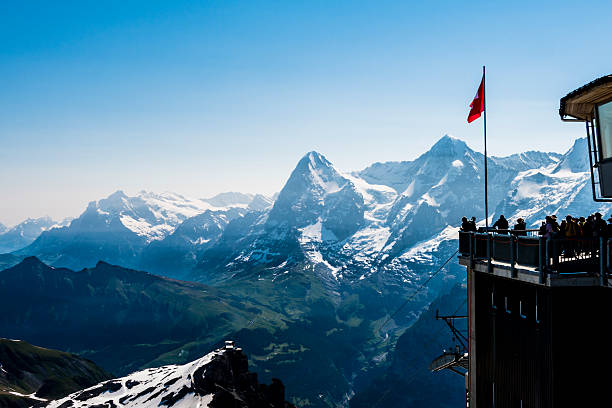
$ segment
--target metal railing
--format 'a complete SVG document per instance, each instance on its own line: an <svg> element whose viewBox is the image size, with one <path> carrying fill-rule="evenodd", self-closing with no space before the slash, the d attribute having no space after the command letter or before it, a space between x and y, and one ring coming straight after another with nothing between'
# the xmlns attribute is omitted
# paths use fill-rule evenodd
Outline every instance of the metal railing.
<svg viewBox="0 0 612 408"><path fill-rule="evenodd" d="M612 240L605 238L546 238L535 235L538 230L526 230L527 235L519 235L506 230L485 233L473 232L459 232L459 251L462 256L469 257L473 261L487 261L490 270L493 262L509 264L514 275L518 266L534 268L540 273L540 279L543 283L547 274L572 274L579 273L599 275L602 283L607 282L607 277L612 269Z"/></svg>

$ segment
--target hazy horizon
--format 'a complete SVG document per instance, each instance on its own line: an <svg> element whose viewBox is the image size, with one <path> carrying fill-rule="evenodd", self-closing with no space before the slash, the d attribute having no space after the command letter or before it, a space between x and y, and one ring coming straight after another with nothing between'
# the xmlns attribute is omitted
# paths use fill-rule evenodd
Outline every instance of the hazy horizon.
<svg viewBox="0 0 612 408"><path fill-rule="evenodd" d="M294 165L286 174L279 175L282 180L279 185L279 188L273 191L242 191L229 189L215 192L209 195L188 194L183 192L170 189L158 191L140 188L128 190L121 188L114 189L97 197L91 197L85 201L77 203L72 203L66 208L59 208L55 216L41 210L37 215L30 215L7 222L0 218L0 223L10 228L30 218L34 219L48 216L55 221L60 222L68 218L76 218L84 211L88 203L93 201L97 201L110 195L118 191L122 191L129 196L135 196L142 192L147 192L159 194L168 193L175 193L191 199L209 199L219 194L233 192L248 194L262 194L271 198L281 190L295 166L302 157L309 152L304 152L304 155L296 158ZM381 160L370 163L362 168L356 169L346 169L338 168L333 161L323 152L317 152L326 157L339 170L343 172L348 173L362 170L371 165L378 162L388 162L394 160ZM468 147L482 154L483 150L474 147L462 139L450 134L445 134L433 142L430 148L442 138L446 136L450 136L461 140L467 143ZM512 153L507 155L493 155L489 154L489 156L505 157L516 153ZM418 153L414 159L429 150L429 148L424 151ZM68 208L72 209L73 213L68 213ZM554 153L565 153L569 148L564 151ZM77 207L79 203L82 205Z"/></svg>

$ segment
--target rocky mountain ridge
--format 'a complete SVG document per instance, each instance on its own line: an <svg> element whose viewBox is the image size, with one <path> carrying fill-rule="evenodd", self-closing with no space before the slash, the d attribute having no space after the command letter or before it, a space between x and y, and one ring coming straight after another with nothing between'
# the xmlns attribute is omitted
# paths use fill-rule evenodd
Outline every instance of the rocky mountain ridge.
<svg viewBox="0 0 612 408"><path fill-rule="evenodd" d="M66 219L61 222L57 222L48 217L35 218L29 218L18 224L10 228L0 225L0 253L8 253L25 247L33 242L43 232L55 228L61 228L69 223L71 219Z"/></svg>
<svg viewBox="0 0 612 408"><path fill-rule="evenodd" d="M261 196L227 193L208 199L195 200L169 193L159 195L144 192L136 197L128 197L120 191L98 202L92 202L84 213L67 227L42 234L33 244L15 254L20 256L35 255L53 265L80 268L93 265L100 260L171 276L217 283L252 267L276 268L305 261L312 263L320 273L321 278L334 285L338 282L353 282L383 274L399 285L415 279L408 256L418 250L418 246L438 236L452 236L447 228L456 226L462 215L476 215L484 213L481 180L484 158L461 140L445 135L426 152L413 161L376 163L359 172L341 172L320 153L310 151L299 162L275 200ZM496 215L504 211L507 217L539 218L554 205L554 200L569 204L559 210L587 211L586 197L571 195L567 191L584 191L586 176L584 139L579 139L571 150L564 155L531 151L506 157L489 157L489 202ZM541 203L533 205L539 191L533 186L542 186ZM538 211L525 211L538 206Z"/></svg>
<svg viewBox="0 0 612 408"><path fill-rule="evenodd" d="M281 381L276 379L269 385L258 383L257 374L249 372L247 358L240 348L235 348L232 341L227 341L225 347L216 350L190 363L183 365L169 365L136 372L124 377L104 382L72 394L64 398L45 404L46 408L59 408L128 407L151 408L161 406L178 407L224 408L228 407L245 408L290 408L294 406L285 401L285 389Z"/></svg>
<svg viewBox="0 0 612 408"><path fill-rule="evenodd" d="M321 277L332 286L355 283L364 279L404 286L418 281L420 273L414 259L424 260L427 256L418 256L421 246L432 247L428 242L435 239L453 239L453 229L463 215L484 213L480 179L483 171L483 157L457 138L445 135L427 152L410 162L377 163L359 172L347 173L340 171L321 154L311 151L301 159L269 211L240 220L240 228L243 232L237 239L225 240L223 235L212 248L203 252L199 264L191 275L191 279L213 282L241 275L241 271L266 268L274 275L276 269L282 269L304 260L313 264ZM527 172L559 165L563 155L537 152L528 152L501 158L492 157L489 163L490 187L490 202L496 205L504 200L508 193L507 186Z"/></svg>
<svg viewBox="0 0 612 408"><path fill-rule="evenodd" d="M156 265L147 258L151 251L146 252L143 263L143 251L149 247L160 248L161 252L176 246L177 240L186 245L184 252L189 252L195 245L201 251L210 240L214 240L219 232L209 231L215 224L223 226L232 218L243 215L254 208L266 208L269 202L269 198L259 195L251 195L236 193L225 193L209 199L194 199L173 193L158 194L142 191L132 198L121 191L117 191L106 198L91 202L83 213L65 226L40 233L37 239L28 246L14 253L23 256L34 255L53 265L78 269L95 265L100 260L132 267ZM184 221L188 222L178 232L177 229ZM196 230L189 232L190 227Z"/></svg>

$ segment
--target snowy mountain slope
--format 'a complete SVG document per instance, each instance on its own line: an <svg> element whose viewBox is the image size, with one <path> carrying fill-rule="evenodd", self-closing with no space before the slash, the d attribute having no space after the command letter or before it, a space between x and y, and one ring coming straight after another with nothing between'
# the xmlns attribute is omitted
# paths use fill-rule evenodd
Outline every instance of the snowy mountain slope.
<svg viewBox="0 0 612 408"><path fill-rule="evenodd" d="M520 217L525 218L531 227L538 227L540 221L544 220L545 216L555 214L562 219L567 215L578 216L586 216L597 211L605 215L612 215L612 205L608 203L595 203L592 199L592 191L587 153L588 149L586 139L582 138L577 140L567 153L561 157L559 162L551 165L520 172L512 181L508 188L508 195L495 209L495 216L502 213L513 219Z"/></svg>
<svg viewBox="0 0 612 408"><path fill-rule="evenodd" d="M217 278L221 275L214 269L219 265L234 271L251 268L251 264L273 267L305 259L314 264L321 277L332 283L353 282L378 273L395 275L394 282L414 281L413 273L406 274L414 261L403 255L419 242L430 239L441 233L450 225L457 225L462 215L483 214L481 176L483 169L483 156L471 149L463 141L445 135L430 150L411 162L389 163L377 163L360 172L346 173L339 170L320 153L310 152L301 159L278 196L271 210L253 221L237 243L225 248L210 248L217 254L226 250L222 260L215 256L217 266L208 261L203 261L194 276L206 280L212 275ZM506 196L508 184L522 171L559 165L560 155L536 152L528 152L503 158L492 158L489 164L490 202L497 204Z"/></svg>
<svg viewBox="0 0 612 408"><path fill-rule="evenodd" d="M218 273L209 271L228 263L242 268L242 264L259 264L278 266L287 261L298 262L305 257L322 266L333 274L334 268L322 258L318 248L322 243L335 243L349 238L366 225L373 223L381 224L385 206L389 206L396 194L392 189L384 186L372 186L360 179L341 173L322 155L316 152L309 152L299 162L276 199L271 209L257 216L250 217L251 224L237 223L227 232L232 234L240 224L244 229L239 241L223 239L220 247L211 249L217 256L210 258L205 251L200 268L217 277Z"/></svg>
<svg viewBox="0 0 612 408"><path fill-rule="evenodd" d="M414 161L377 163L361 171L349 173L340 171L320 153L310 151L301 159L274 201L264 196L228 192L208 199L191 199L171 193L157 194L143 192L132 198L119 191L104 199L90 203L86 211L68 226L43 233L33 244L17 253L21 255L35 255L55 265L76 268L94 264L99 260L151 270L161 274L182 277L196 265L192 278L208 282L219 281L254 268L277 268L283 265L293 265L305 260L313 264L320 277L333 285L344 282L355 282L381 273L397 284L414 280L414 261L405 255L415 246L440 234L449 226L456 226L462 216L484 214L482 192L483 156L455 137L444 136ZM584 211L592 207L588 195L588 175L585 171L584 141L580 141L565 155L530 151L505 157L492 157L489 161L489 201L493 216L503 211L509 217L528 216L535 224L545 212Z"/></svg>
<svg viewBox="0 0 612 408"><path fill-rule="evenodd" d="M151 272L177 277L194 266L200 258L202 253L216 243L228 223L237 218L244 216L250 210L240 207L235 207L225 210L207 210L200 214L187 219L182 223L169 235L161 240L152 242L145 247L140 257L140 267Z"/></svg>
<svg viewBox="0 0 612 408"><path fill-rule="evenodd" d="M263 211L271 208L274 202L275 198L270 197L260 194L256 194L251 201L248 206L248 210L255 211Z"/></svg>
<svg viewBox="0 0 612 408"><path fill-rule="evenodd" d="M111 224L116 218L126 228L141 237L147 242L161 239L170 233L184 220L197 215L213 206L202 200L192 199L173 193L156 194L144 191L133 197L129 197L121 191L117 191L106 198L90 203L84 215L88 213L95 213L99 216L100 224L99 228L104 228L103 224ZM88 224L88 228L93 227Z"/></svg>
<svg viewBox="0 0 612 408"><path fill-rule="evenodd" d="M70 220L65 220L60 223L54 221L48 217L40 217L42 218L32 219L30 218L16 225L11 228L7 228L3 226L0 227L0 253L8 253L23 248L31 243L44 231L54 228L59 228L66 225ZM5 231L2 231L2 227L4 227Z"/></svg>
<svg viewBox="0 0 612 408"><path fill-rule="evenodd" d="M98 260L102 260L138 268L142 250L152 243L158 242L171 235L182 223L208 211L217 214L221 218L225 218L224 212L231 219L237 209L246 210L256 196L237 196L235 192L227 196L218 196L211 199L193 199L173 193L158 194L142 191L132 198L121 191L117 191L106 198L90 202L85 211L67 226L50 230L40 235L32 244L17 253L21 255L35 255L54 265L78 268L95 265ZM189 241L207 242L211 237L195 237L195 229L189 236ZM187 230L198 222L197 218L188 222L183 231ZM229 205L225 207L214 206L210 201ZM256 206L262 206L263 199L258 196ZM184 252L193 250L189 245ZM206 228L202 226L201 231L205 233Z"/></svg>
<svg viewBox="0 0 612 408"><path fill-rule="evenodd" d="M293 406L285 401L284 386L278 379L269 386L258 383L256 374L249 373L247 358L240 349L236 349L230 344L224 348L218 349L190 363L183 365L171 365L139 371L124 377L104 382L47 404L47 408L72 407L76 408L95 407L124 407L143 408L163 406L179 408L196 407L204 408L253 407L288 408Z"/></svg>

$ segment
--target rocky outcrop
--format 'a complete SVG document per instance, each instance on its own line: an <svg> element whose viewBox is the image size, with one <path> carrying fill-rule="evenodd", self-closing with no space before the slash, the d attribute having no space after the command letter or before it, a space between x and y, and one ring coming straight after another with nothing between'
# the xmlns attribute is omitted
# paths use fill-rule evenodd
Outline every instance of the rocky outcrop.
<svg viewBox="0 0 612 408"><path fill-rule="evenodd" d="M48 403L47 408L78 408L149 407L195 406L213 408L289 408L294 406L285 401L285 388L280 380L274 379L270 385L259 384L256 374L248 371L248 359L240 348L235 348L232 341L227 341L225 346L189 364L166 366L144 370L125 377L108 381L75 393L63 399Z"/></svg>

